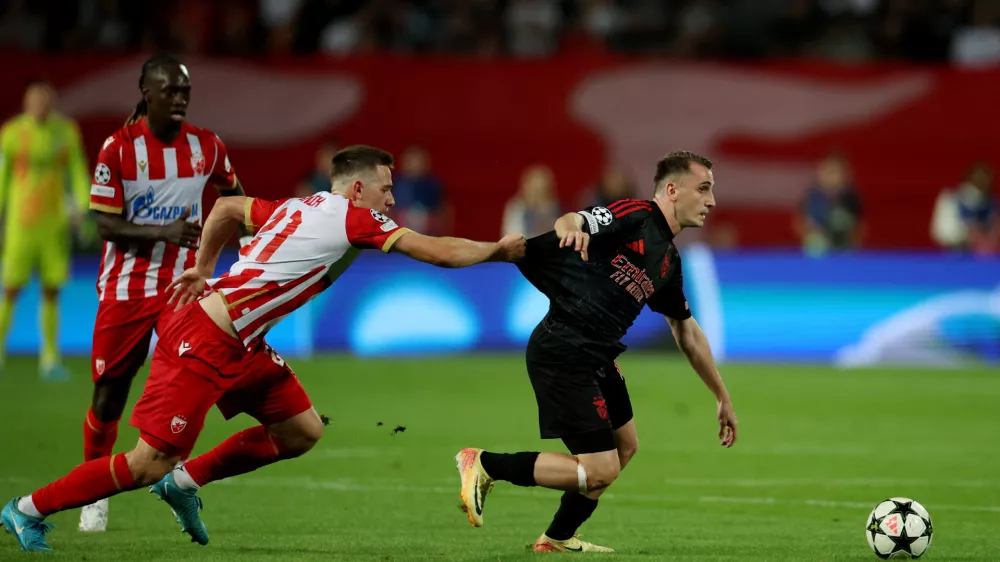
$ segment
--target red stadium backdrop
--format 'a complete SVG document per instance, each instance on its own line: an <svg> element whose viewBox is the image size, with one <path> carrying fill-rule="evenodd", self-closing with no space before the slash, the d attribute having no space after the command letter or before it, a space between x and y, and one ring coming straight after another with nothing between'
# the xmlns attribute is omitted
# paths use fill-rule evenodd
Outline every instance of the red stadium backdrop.
<svg viewBox="0 0 1000 562"><path fill-rule="evenodd" d="M926 67L841 67L799 63L736 65L694 65L590 55L569 55L545 61L482 61L474 59L413 59L401 57L314 58L246 61L187 58L194 85L190 120L216 131L229 146L232 160L249 194L270 197L287 195L312 166L315 150L324 139L379 145L398 154L409 142L426 145L456 209L456 234L487 239L498 236L504 203L515 191L523 168L541 162L554 168L563 204L572 206L579 191L592 185L606 164L622 165L644 189L648 189L654 160L664 152L681 148L704 152L716 160L719 208L711 223L735 227L741 246L795 245L790 214L811 177L814 161L835 147L851 158L870 230L864 245L873 248L929 248L928 226L936 193L959 180L973 160L982 158L1000 168L1000 111L1000 72L968 72ZM105 137L120 126L138 99L137 80L143 56L84 55L67 57L0 55L6 74L0 97L0 113L7 117L19 110L21 86L38 75L51 79L61 91L61 108L80 121L91 160Z"/></svg>

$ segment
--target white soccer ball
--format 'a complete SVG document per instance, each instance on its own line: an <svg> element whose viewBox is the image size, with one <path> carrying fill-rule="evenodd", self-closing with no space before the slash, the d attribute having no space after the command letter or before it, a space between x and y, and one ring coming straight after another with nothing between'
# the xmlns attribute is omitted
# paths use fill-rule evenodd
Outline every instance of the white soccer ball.
<svg viewBox="0 0 1000 562"><path fill-rule="evenodd" d="M883 501L876 506L868 517L865 534L868 544L878 557L884 559L901 559L920 558L931 545L933 531L930 514L920 503L908 498L897 497Z"/></svg>

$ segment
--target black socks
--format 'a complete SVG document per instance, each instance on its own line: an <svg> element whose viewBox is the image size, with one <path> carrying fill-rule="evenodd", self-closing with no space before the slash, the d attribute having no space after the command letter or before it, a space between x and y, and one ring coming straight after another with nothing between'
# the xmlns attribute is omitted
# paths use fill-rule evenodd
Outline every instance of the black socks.
<svg viewBox="0 0 1000 562"><path fill-rule="evenodd" d="M499 453L492 453L484 451L480 457L480 461L487 474L495 480L507 481L517 486L528 487L536 486L534 475L534 466L539 452L520 452L511 454Z"/></svg>
<svg viewBox="0 0 1000 562"><path fill-rule="evenodd" d="M562 497L560 506L545 534L550 538L556 540L566 540L574 536L579 527L592 515L598 504L598 500L593 500L575 491L565 491Z"/></svg>

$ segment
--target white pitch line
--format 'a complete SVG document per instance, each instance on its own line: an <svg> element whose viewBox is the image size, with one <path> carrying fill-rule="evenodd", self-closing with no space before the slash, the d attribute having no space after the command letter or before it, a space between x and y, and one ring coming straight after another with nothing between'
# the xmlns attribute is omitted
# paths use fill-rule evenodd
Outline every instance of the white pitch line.
<svg viewBox="0 0 1000 562"><path fill-rule="evenodd" d="M402 492L426 494L453 494L457 496L459 489L457 477L455 486L421 486L392 483L379 484L361 483L348 479L319 481L307 478L236 478L213 483L213 485L315 489L343 492L371 492L375 491ZM780 499L771 497L701 496L695 499L665 495L609 493L602 495L603 499L642 503L673 504L695 501L707 503L727 503L773 505L803 505L817 507L861 509L871 509L877 502L855 502L813 499ZM929 504L924 504L929 510L970 511L1000 513L1000 506ZM554 492L540 488L528 488L506 487L498 494L537 497L548 497Z"/></svg>
<svg viewBox="0 0 1000 562"><path fill-rule="evenodd" d="M874 507L874 503L822 500L815 499L795 500L786 500L769 497L737 497L715 496L701 496L698 501L709 503L758 504L779 505L804 505L822 507L860 509L869 509ZM950 511L971 511L1000 513L1000 506L953 505L941 504L924 504L929 511L945 510Z"/></svg>
<svg viewBox="0 0 1000 562"><path fill-rule="evenodd" d="M388 492L458 496L459 489L457 476L453 486L422 486L389 482L381 483L363 483L351 479L317 480L305 477L237 477L212 483L210 486L240 487L287 488L355 493ZM650 503L663 505L689 503L693 501L705 503L724 503L748 505L799 505L816 507L869 510L878 502L860 502L814 499L781 499L772 497L702 496L696 498L646 494L626 494L609 492L603 495L602 499L639 503ZM1000 506L974 505L925 504L929 511L966 511L1000 513ZM528 488L506 487L496 493L525 497L551 498L554 491L541 488ZM36 478L0 476L0 483L22 485L38 484Z"/></svg>
<svg viewBox="0 0 1000 562"><path fill-rule="evenodd" d="M1000 481L966 480L944 480L940 481L924 479L850 478L812 478L770 479L766 478L724 479L705 479L670 478L662 480L664 485L675 487L736 487L740 488L808 486L832 488L837 487L922 487L989 488L1000 488Z"/></svg>

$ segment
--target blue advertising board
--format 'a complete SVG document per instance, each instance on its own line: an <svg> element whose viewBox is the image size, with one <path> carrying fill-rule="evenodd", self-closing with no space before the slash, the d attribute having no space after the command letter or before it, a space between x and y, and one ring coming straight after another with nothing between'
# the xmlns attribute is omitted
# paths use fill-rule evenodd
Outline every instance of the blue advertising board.
<svg viewBox="0 0 1000 562"><path fill-rule="evenodd" d="M811 258L796 252L715 252L694 245L683 252L686 291L693 310L721 361L797 361L830 363L848 366L887 363L945 364L969 361L1000 361L1000 260L938 254L864 253ZM546 311L549 303L508 264L489 264L463 269L440 269L399 256L365 252L334 286L274 328L267 341L286 356L302 356L325 351L372 355L458 353L485 350L522 350L532 329ZM71 281L62 294L60 345L66 355L88 355L96 309L96 257L76 257ZM17 307L7 348L12 355L38 352L38 286L27 286ZM654 349L674 346L665 320L647 309L640 316L624 341L632 348ZM227 254L219 263L226 264L235 257Z"/></svg>

